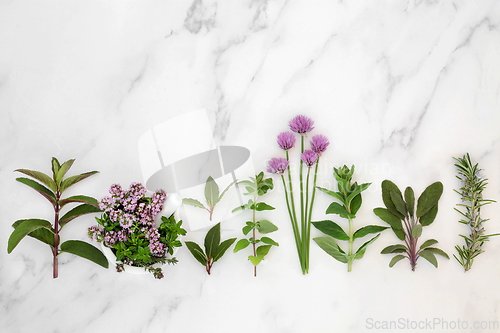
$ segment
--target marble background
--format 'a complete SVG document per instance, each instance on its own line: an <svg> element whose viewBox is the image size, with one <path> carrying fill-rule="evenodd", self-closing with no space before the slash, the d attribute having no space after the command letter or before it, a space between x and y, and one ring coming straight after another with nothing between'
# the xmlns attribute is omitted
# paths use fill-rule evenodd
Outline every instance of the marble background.
<svg viewBox="0 0 500 333"><path fill-rule="evenodd" d="M217 144L245 146L251 151L256 171L264 170L268 158L282 154L274 141L292 117L302 113L314 119L316 127L312 134L326 134L331 143L321 162L319 184L333 187L332 166L356 164L355 180L374 183L364 194L356 225L383 224L371 210L382 205L380 182L389 178L403 188L410 184L418 194L434 181L443 181L444 189L437 218L424 232L422 238L438 238L440 247L452 256L465 230L453 208L460 198L452 189L459 187L452 158L469 152L490 180L484 197L500 201L500 2L493 0L324 1L264 0L241 1L42 1L0 0L0 194L2 201L0 208L0 325L2 332L72 333L77 332L348 332L389 331L375 328L387 321L397 321L402 332L423 330L473 332L499 331L500 238L492 239L466 275L457 261L438 258L439 269L421 259L414 274L405 260L389 269L390 256L379 254L385 246L398 242L393 232L385 231L348 275L345 265L337 262L312 242L310 274L302 276L280 185L265 200L278 208L265 216L281 228L273 236L280 243L260 266L255 279L245 253L229 253L215 264L209 277L184 246L178 253L179 265L167 269L165 279L155 280L149 275L118 274L66 253L60 257L59 279L51 279L51 257L47 246L28 237L8 256L7 243L13 221L33 217L51 219L51 207L37 193L15 181L17 167L49 172L52 155L63 161L76 158L71 174L97 170L101 172L76 186L69 193L103 197L112 183L127 185L142 178L136 143L141 135L157 123L195 109L207 108ZM63 231L62 238L88 240L86 230L95 220L89 215L75 221ZM485 206L482 216L492 218L486 225L488 233L500 232L500 204ZM223 222L222 238L239 237L246 216ZM320 192L315 205L314 219L323 219L330 199ZM206 230L188 233L186 240L202 241ZM491 322L496 322L492 329L484 329Z"/></svg>

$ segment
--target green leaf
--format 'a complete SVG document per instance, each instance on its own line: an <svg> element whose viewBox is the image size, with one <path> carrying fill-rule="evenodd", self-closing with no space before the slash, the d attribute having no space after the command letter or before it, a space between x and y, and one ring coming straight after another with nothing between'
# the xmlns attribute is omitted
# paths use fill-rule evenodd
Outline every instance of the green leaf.
<svg viewBox="0 0 500 333"><path fill-rule="evenodd" d="M205 254L199 245L195 243L190 241L186 241L185 244L188 249L197 261L203 265L204 266L206 266L208 260Z"/></svg>
<svg viewBox="0 0 500 333"><path fill-rule="evenodd" d="M206 209L206 207L199 201L195 199L189 198L183 198L182 201L182 203L188 205L204 209Z"/></svg>
<svg viewBox="0 0 500 333"><path fill-rule="evenodd" d="M390 193L391 199L398 212L402 214L404 216L406 216L407 212L407 208L405 203L401 195L401 192L396 192L398 191L391 190Z"/></svg>
<svg viewBox="0 0 500 333"><path fill-rule="evenodd" d="M52 225L48 221L40 219L27 219L20 223L15 229L10 236L8 242L8 253L10 254L12 251L25 236L34 231L41 228L46 228L50 229Z"/></svg>
<svg viewBox="0 0 500 333"><path fill-rule="evenodd" d="M92 172L87 172L82 174L70 177L62 181L60 187L60 192L62 193L71 186L89 177L94 174L98 173L98 171L90 171Z"/></svg>
<svg viewBox="0 0 500 333"><path fill-rule="evenodd" d="M209 206L210 207L214 207L217 203L219 199L219 188L217 184L214 179L210 176L207 179L204 192L205 194L206 201Z"/></svg>
<svg viewBox="0 0 500 333"><path fill-rule="evenodd" d="M22 169L18 169L14 171L23 173L41 182L45 185L49 187L53 192L56 192L57 190L56 184L52 178L51 178L47 175L41 172L32 170Z"/></svg>
<svg viewBox="0 0 500 333"><path fill-rule="evenodd" d="M316 188L329 195L335 198L343 203L344 203L344 198L341 193L332 191L318 186L316 186Z"/></svg>
<svg viewBox="0 0 500 333"><path fill-rule="evenodd" d="M246 203L245 205L239 206L233 209L232 212L233 213L237 212L238 211L247 209L250 207L247 207Z"/></svg>
<svg viewBox="0 0 500 333"><path fill-rule="evenodd" d="M345 207L336 202L332 202L329 206L326 211L326 214L337 214L341 216L343 218L355 218L355 215L351 214L347 211Z"/></svg>
<svg viewBox="0 0 500 333"><path fill-rule="evenodd" d="M420 249L423 249L432 245L438 243L438 241L434 239L430 239L426 241L420 246Z"/></svg>
<svg viewBox="0 0 500 333"><path fill-rule="evenodd" d="M389 264L389 268L390 267L392 268L396 263L405 258L405 256L403 255L395 255L397 256L393 257Z"/></svg>
<svg viewBox="0 0 500 333"><path fill-rule="evenodd" d="M387 209L383 208L375 208L373 211L378 217L389 224L393 229L397 229L401 230L403 228L402 223L400 218L392 213Z"/></svg>
<svg viewBox="0 0 500 333"><path fill-rule="evenodd" d="M262 237L261 240L263 243L276 246L279 246L279 244L272 239L268 237Z"/></svg>
<svg viewBox="0 0 500 333"><path fill-rule="evenodd" d="M445 257L446 259L450 259L450 257L442 250L438 248L428 247L424 250L426 251L430 251L431 253L439 255Z"/></svg>
<svg viewBox="0 0 500 333"><path fill-rule="evenodd" d="M404 231L405 230L399 229L397 229L391 228L395 234L399 239L404 241L405 239L405 235L406 235Z"/></svg>
<svg viewBox="0 0 500 333"><path fill-rule="evenodd" d="M236 244L233 250L233 253L235 253L243 249L244 249L249 246L250 242L246 239L240 239Z"/></svg>
<svg viewBox="0 0 500 333"><path fill-rule="evenodd" d="M222 242L218 247L215 253L214 257L213 262L215 262L220 259L231 245L235 242L236 238L232 238Z"/></svg>
<svg viewBox="0 0 500 333"><path fill-rule="evenodd" d="M437 204L431 208L427 213L420 217L419 221L423 226L427 226L431 224L434 221L438 211L438 204Z"/></svg>
<svg viewBox="0 0 500 333"><path fill-rule="evenodd" d="M398 187L392 182L388 180L384 180L382 183L382 195L383 201L385 205L390 212L401 220L405 217L396 209L396 208L391 198L390 191L393 190L397 192L401 193Z"/></svg>
<svg viewBox="0 0 500 333"><path fill-rule="evenodd" d="M55 179L60 167L59 161L54 157L52 159L52 167L53 175L53 179Z"/></svg>
<svg viewBox="0 0 500 333"><path fill-rule="evenodd" d="M415 238L419 238L421 236L422 232L422 225L419 223L417 223L412 229L412 237Z"/></svg>
<svg viewBox="0 0 500 333"><path fill-rule="evenodd" d="M389 228L389 227L380 226L374 225L368 225L357 230L353 235L353 239L360 238L372 233L377 233Z"/></svg>
<svg viewBox="0 0 500 333"><path fill-rule="evenodd" d="M414 216L414 209L415 201L414 192L412 188L411 187L407 187L404 194L405 196L406 207L408 211L410 216Z"/></svg>
<svg viewBox="0 0 500 333"><path fill-rule="evenodd" d="M36 239L53 247L54 247L54 230L51 228L40 228L29 233L28 236L32 237ZM27 220L19 220L15 222L14 222L12 226L16 229L19 224Z"/></svg>
<svg viewBox="0 0 500 333"><path fill-rule="evenodd" d="M234 181L227 186L226 189L222 192L218 198L216 203L220 202L220 201L224 195L229 189L232 185L236 183L236 180Z"/></svg>
<svg viewBox="0 0 500 333"><path fill-rule="evenodd" d="M318 245L321 248L327 253L334 258L339 261L343 263L347 263L348 259L345 253L341 252L339 247L332 238L328 237L317 237L313 239Z"/></svg>
<svg viewBox="0 0 500 333"><path fill-rule="evenodd" d="M253 223L252 225L248 225L242 228L243 234L246 235L254 228Z"/></svg>
<svg viewBox="0 0 500 333"><path fill-rule="evenodd" d="M273 232L279 229L278 228L278 227L274 225L274 224L267 220L259 220L261 221L257 222L257 229L260 233L265 234Z"/></svg>
<svg viewBox="0 0 500 333"><path fill-rule="evenodd" d="M97 200L94 198L87 196L82 195L78 195L76 196L72 196L65 199L59 201L59 207L61 208L65 206L66 204L79 202L80 203L85 203L93 206L97 208L99 208L99 204Z"/></svg>
<svg viewBox="0 0 500 333"><path fill-rule="evenodd" d="M263 260L263 256L256 256L258 257L252 256L248 256L248 258L252 263L255 267L256 266Z"/></svg>
<svg viewBox="0 0 500 333"><path fill-rule="evenodd" d="M97 213L102 211L99 208L89 204L82 204L80 205L79 205L67 212L64 216L60 218L59 223L61 227L65 225L72 220L80 216L91 213Z"/></svg>
<svg viewBox="0 0 500 333"><path fill-rule="evenodd" d="M359 194L353 198L351 202L351 214L355 216L361 206L362 202L362 198L361 194Z"/></svg>
<svg viewBox="0 0 500 333"><path fill-rule="evenodd" d="M416 215L418 219L419 218L424 215L432 209L438 202L442 194L443 190L443 186L441 182L435 182L427 187L418 199Z"/></svg>
<svg viewBox="0 0 500 333"><path fill-rule="evenodd" d="M405 245L399 244L395 244L397 245L392 245L388 246L381 251L381 254L400 253L406 252L408 250Z"/></svg>
<svg viewBox="0 0 500 333"><path fill-rule="evenodd" d="M219 222L210 229L207 234L204 241L205 251L207 258L213 258L216 252L220 242L220 222Z"/></svg>
<svg viewBox="0 0 500 333"><path fill-rule="evenodd" d="M82 241L76 240L69 240L61 244L61 251L73 254L89 260L105 268L108 268L108 261L102 252L94 246L88 243Z"/></svg>
<svg viewBox="0 0 500 333"><path fill-rule="evenodd" d="M59 187L64 176L71 167L74 161L75 161L74 159L70 159L62 164L56 176L56 182L58 186Z"/></svg>
<svg viewBox="0 0 500 333"><path fill-rule="evenodd" d="M16 180L24 184L29 186L34 189L38 192L44 197L54 206L55 206L55 194L49 190L49 189L42 185L37 182L27 178L21 177L20 178L16 178Z"/></svg>
<svg viewBox="0 0 500 333"><path fill-rule="evenodd" d="M367 247L375 241L380 235L379 233L378 235L377 235L368 241L363 244L357 251L355 255L354 259L360 259L363 257Z"/></svg>
<svg viewBox="0 0 500 333"><path fill-rule="evenodd" d="M256 208L257 211L272 210L276 209L275 208L271 206L266 204L267 203L259 202L261 203L257 203Z"/></svg>
<svg viewBox="0 0 500 333"><path fill-rule="evenodd" d="M312 223L317 229L326 234L330 236L339 240L348 241L349 237L345 232L339 225L332 221L328 220L324 220L322 221L312 222Z"/></svg>
<svg viewBox="0 0 500 333"><path fill-rule="evenodd" d="M272 246L273 245L261 245L263 246L259 246L256 251L257 255L257 256L261 256L263 257L268 254L269 251Z"/></svg>
<svg viewBox="0 0 500 333"><path fill-rule="evenodd" d="M436 258L432 252L427 249L420 251L419 254L420 256L428 261L432 264L437 268L438 267L438 263Z"/></svg>
<svg viewBox="0 0 500 333"><path fill-rule="evenodd" d="M371 184L372 183L365 183L357 186L355 190L350 193L345 202L346 206L350 206L350 204L354 197L355 197L368 188Z"/></svg>

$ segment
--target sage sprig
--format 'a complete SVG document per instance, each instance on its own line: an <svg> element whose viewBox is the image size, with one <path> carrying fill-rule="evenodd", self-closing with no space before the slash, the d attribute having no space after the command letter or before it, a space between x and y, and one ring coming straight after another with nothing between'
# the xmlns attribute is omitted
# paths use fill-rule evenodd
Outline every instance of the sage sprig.
<svg viewBox="0 0 500 333"><path fill-rule="evenodd" d="M253 214L253 221L248 221L242 230L244 235L248 235L252 231L252 237L240 239L236 244L233 252L235 253L246 248L251 244L253 248L253 255L248 256L248 258L254 266L254 276L257 276L257 266L269 252L272 246L279 246L279 244L269 237L264 237L257 239L256 231L262 234L271 233L279 229L271 222L264 219L256 221L256 211L274 210L275 208L263 202L257 202L258 197L262 196L274 187L272 178L264 179L264 173L262 172L254 177L250 177L250 180L246 180L236 183L240 186L244 186L247 192L244 195L254 196L247 203L234 209L233 212L241 210L251 210ZM257 248L258 243L264 243Z"/></svg>
<svg viewBox="0 0 500 333"><path fill-rule="evenodd" d="M404 193L404 198L398 187L392 182L386 179L382 183L382 197L386 208L375 208L374 213L384 221L388 223L398 238L406 243L389 246L383 249L381 253L383 254L404 253L393 257L389 264L392 268L396 263L405 258L409 259L412 271L414 271L419 258L422 257L438 268L438 264L435 254L440 255L448 259L450 258L445 252L432 246L439 242L433 238L426 241L417 249L418 240L421 236L423 227L429 225L434 221L438 211L438 203L443 191L443 186L441 182L436 182L428 186L421 195L418 200L417 206L415 210L415 201L414 192L411 187L407 187Z"/></svg>
<svg viewBox="0 0 500 333"><path fill-rule="evenodd" d="M463 216L459 222L469 226L470 230L469 236L460 235L465 241L465 245L461 246L455 246L459 256L454 255L455 259L463 266L465 272L471 269L474 259L483 252L482 247L485 241L488 241L490 237L500 235L496 234L485 235L485 230L482 224L490 219L481 219L480 211L482 206L492 203L497 201L482 198L482 193L487 184L487 178L481 177L479 168L477 162L474 166L471 161L468 153L461 158L454 158L456 166L458 170L458 176L456 176L462 183L462 187L458 190L453 190L460 195L463 203L457 205L465 208L464 211L454 208L458 212Z"/></svg>
<svg viewBox="0 0 500 333"><path fill-rule="evenodd" d="M63 199L61 197L64 191L73 185L99 172L95 171L88 172L63 179L67 172L72 166L74 159L68 160L61 165L57 159L52 157L52 178L44 173L37 171L25 169L18 169L16 170L34 179L22 177L15 179L18 181L29 186L39 193L50 202L54 209L55 215L53 224L47 220L41 219L30 219L18 220L12 225L15 229L9 238L8 247L9 255L22 239L27 235L49 245L53 256L53 278L58 278L58 257L61 253L65 252L80 256L104 267L108 269L108 261L102 252L92 245L82 241L76 240L68 240L60 245L60 231L71 221L80 216L91 213L101 212L97 200L89 196L79 195L73 196ZM73 203L80 203L61 217L60 214L63 207Z"/></svg>
<svg viewBox="0 0 500 333"><path fill-rule="evenodd" d="M199 201L195 199L189 198L185 198L181 201L185 204L204 209L208 211L210 215L210 221L212 221L212 217L216 204L220 202L223 196L236 181L234 181L226 187L226 188L219 196L219 188L217 184L213 178L210 175L207 179L204 192L206 201L207 207Z"/></svg>
<svg viewBox="0 0 500 333"><path fill-rule="evenodd" d="M235 242L236 238L233 238L220 242L220 222L209 230L205 238L204 244L205 250L204 252L199 245L194 242L190 241L186 241L185 243L187 247L196 260L205 267L208 274L211 275L211 269L213 264L220 259L234 242Z"/></svg>
<svg viewBox="0 0 500 333"><path fill-rule="evenodd" d="M361 207L362 199L361 193L369 187L372 183L366 183L358 185L357 182L352 183L352 178L354 171L354 164L350 169L345 165L341 168L334 168L334 176L337 181L338 187L338 193L321 187L317 187L318 189L340 201L341 204L335 201L330 204L326 211L326 214L336 214L343 218L348 219L349 225L349 229L348 234L336 223L330 220L317 221L312 223L317 229L332 237L317 237L313 239L323 250L337 260L348 265L348 272L352 271L352 264L355 259L360 259L363 257L368 245L372 244L380 235L380 232L388 228L388 227L373 225L368 225L354 231L353 222L360 207ZM367 235L378 233L378 234L363 244L354 253L354 241ZM348 241L348 246L347 254L332 238L342 241Z"/></svg>

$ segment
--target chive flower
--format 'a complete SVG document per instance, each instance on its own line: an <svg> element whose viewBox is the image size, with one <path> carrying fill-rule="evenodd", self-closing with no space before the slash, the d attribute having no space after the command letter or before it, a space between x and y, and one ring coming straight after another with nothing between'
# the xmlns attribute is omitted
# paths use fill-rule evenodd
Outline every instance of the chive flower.
<svg viewBox="0 0 500 333"><path fill-rule="evenodd" d="M267 171L271 173L274 173L282 175L285 171L289 164L289 161L284 158L273 158L268 162L268 166Z"/></svg>
<svg viewBox="0 0 500 333"><path fill-rule="evenodd" d="M278 144L280 148L286 151L294 147L296 139L294 134L289 132L283 132L278 135L277 140Z"/></svg>
<svg viewBox="0 0 500 333"><path fill-rule="evenodd" d="M302 153L301 158L302 162L303 162L310 168L317 162L318 158L318 154L311 150L306 150Z"/></svg>
<svg viewBox="0 0 500 333"><path fill-rule="evenodd" d="M312 119L302 115L299 115L290 120L289 125L290 129L294 132L298 133L302 135L313 130L314 121Z"/></svg>
<svg viewBox="0 0 500 333"><path fill-rule="evenodd" d="M310 141L312 151L314 151L319 157L324 152L330 143L329 142L326 136L322 135L316 135L312 137L311 142Z"/></svg>

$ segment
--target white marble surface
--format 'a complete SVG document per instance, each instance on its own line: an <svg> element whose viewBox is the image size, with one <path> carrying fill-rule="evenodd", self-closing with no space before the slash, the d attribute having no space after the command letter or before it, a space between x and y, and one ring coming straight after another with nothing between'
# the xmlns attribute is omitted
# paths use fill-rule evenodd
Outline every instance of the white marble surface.
<svg viewBox="0 0 500 333"><path fill-rule="evenodd" d="M216 264L210 277L183 247L178 253L179 265L169 268L163 280L106 270L69 254L60 257L59 279L51 278L51 257L47 246L28 238L7 256L7 242L14 220L35 217L51 219L51 208L38 194L15 181L15 168L26 168L50 172L50 158L77 159L71 172L101 171L71 191L101 198L113 182L127 185L142 178L136 145L140 136L153 125L185 112L205 107L216 132L216 143L243 146L251 150L256 170L264 170L267 159L281 154L274 140L294 115L304 114L316 120L315 134L326 134L332 143L324 156L319 178L325 186L333 181L331 167L355 163L357 181L374 183L365 193L356 224L382 224L371 210L382 205L380 182L389 178L402 187L411 185L418 194L431 182L442 180L445 189L435 223L424 229L423 238L436 238L450 256L464 231L453 208L459 199L452 189L458 187L452 157L469 152L490 180L485 197L500 200L500 1L412 1L207 1L0 1L0 193L1 197L0 278L0 328L5 333L142 332L350 332L385 331L370 329L369 322L408 320L415 323L397 331L420 331L410 326L440 319L451 326L467 322L468 328L448 331L485 332L489 329L472 329L474 322L499 321L500 238L492 239L466 275L457 261L439 259L438 270L421 259L414 274L406 261L388 268L389 256L379 254L382 248L397 241L393 233L385 231L348 275L346 268L312 243L310 275L302 276L280 186L265 199L278 208L266 216L281 228L273 236L280 244L259 267L256 279L245 253L229 253ZM74 221L63 231L63 239L86 239L86 228L94 223L92 215ZM500 232L500 203L483 209L488 233ZM245 218L224 222L223 238L238 237ZM313 219L322 219L330 200L323 194L318 194ZM186 239L200 241L205 231L187 234ZM434 331L447 331L437 324Z"/></svg>

